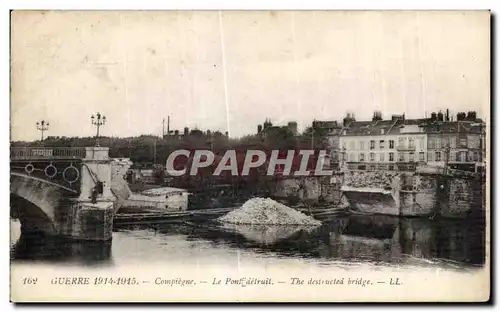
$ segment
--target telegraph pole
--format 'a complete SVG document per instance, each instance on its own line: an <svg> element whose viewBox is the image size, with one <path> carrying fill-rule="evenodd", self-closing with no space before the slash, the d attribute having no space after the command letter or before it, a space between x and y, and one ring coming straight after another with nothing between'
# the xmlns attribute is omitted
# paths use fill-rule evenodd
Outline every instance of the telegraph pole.
<svg viewBox="0 0 500 312"><path fill-rule="evenodd" d="M44 139L44 131L50 130L49 129L49 122L43 120L39 122L36 122L37 130L41 131L41 141L45 140Z"/></svg>

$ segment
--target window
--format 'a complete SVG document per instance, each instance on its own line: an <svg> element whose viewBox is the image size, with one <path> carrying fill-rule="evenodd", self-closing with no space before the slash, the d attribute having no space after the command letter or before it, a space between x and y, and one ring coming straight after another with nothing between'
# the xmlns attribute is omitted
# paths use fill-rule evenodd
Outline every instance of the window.
<svg viewBox="0 0 500 312"><path fill-rule="evenodd" d="M364 141L359 141L360 150L364 150Z"/></svg>
<svg viewBox="0 0 500 312"><path fill-rule="evenodd" d="M473 153L472 161L476 162L479 161L479 153L475 151Z"/></svg>
<svg viewBox="0 0 500 312"><path fill-rule="evenodd" d="M399 153L399 160L400 162L404 162L405 161L404 157L404 153Z"/></svg>
<svg viewBox="0 0 500 312"><path fill-rule="evenodd" d="M380 162L384 162L384 153L381 153L379 156Z"/></svg>
<svg viewBox="0 0 500 312"><path fill-rule="evenodd" d="M336 151L332 151L330 156L332 161L334 162L338 162L339 161L338 157L338 153Z"/></svg>
<svg viewBox="0 0 500 312"><path fill-rule="evenodd" d="M459 141L459 147L462 148L467 148L467 139L465 138L460 138Z"/></svg>
<svg viewBox="0 0 500 312"><path fill-rule="evenodd" d="M428 159L428 163L429 162L435 161L433 159L433 153L429 153L427 155Z"/></svg>
<svg viewBox="0 0 500 312"><path fill-rule="evenodd" d="M414 149L415 147L415 140L414 138L410 138L409 141L409 148L410 148Z"/></svg>
<svg viewBox="0 0 500 312"><path fill-rule="evenodd" d="M441 140L441 145L443 148L449 146L449 141L448 137L443 137L439 140Z"/></svg>
<svg viewBox="0 0 500 312"><path fill-rule="evenodd" d="M460 157L459 161L462 162L466 162L466 152L460 152Z"/></svg>
<svg viewBox="0 0 500 312"><path fill-rule="evenodd" d="M389 140L389 147L390 149L394 149L394 140Z"/></svg>
<svg viewBox="0 0 500 312"><path fill-rule="evenodd" d="M440 138L436 138L436 148L439 149L442 147L442 143L441 145L442 142Z"/></svg>
<svg viewBox="0 0 500 312"><path fill-rule="evenodd" d="M404 147L405 139L404 137L400 137L398 141L399 141L398 144L398 146L399 148L403 148Z"/></svg>
<svg viewBox="0 0 500 312"><path fill-rule="evenodd" d="M409 160L410 162L414 162L415 160L415 156L414 152L410 152L409 155Z"/></svg>
<svg viewBox="0 0 500 312"><path fill-rule="evenodd" d="M392 153L389 153L389 161L394 161L394 153L390 152Z"/></svg>
<svg viewBox="0 0 500 312"><path fill-rule="evenodd" d="M478 149L480 144L479 145L480 140L479 136L475 135L469 135L467 136L467 140L468 148L471 149Z"/></svg>
<svg viewBox="0 0 500 312"><path fill-rule="evenodd" d="M384 140L381 140L379 141L380 149L384 149L384 144L385 146L384 142L385 144Z"/></svg>
<svg viewBox="0 0 500 312"><path fill-rule="evenodd" d="M473 162L474 160L474 152L469 152L468 155L468 160L469 162Z"/></svg>
<svg viewBox="0 0 500 312"><path fill-rule="evenodd" d="M450 152L450 160L451 162L455 162L457 159L456 152Z"/></svg>
<svg viewBox="0 0 500 312"><path fill-rule="evenodd" d="M364 153L360 153L359 155L360 157L359 158L360 162L364 162L365 160Z"/></svg>
<svg viewBox="0 0 500 312"><path fill-rule="evenodd" d="M436 145L436 143L435 138L431 137L429 137L428 140L428 148L430 149L434 149Z"/></svg>
<svg viewBox="0 0 500 312"><path fill-rule="evenodd" d="M392 171L393 169L394 171L394 165L389 165L388 169Z"/></svg>
<svg viewBox="0 0 500 312"><path fill-rule="evenodd" d="M370 161L375 161L375 153L370 153Z"/></svg>
<svg viewBox="0 0 500 312"><path fill-rule="evenodd" d="M349 142L349 147L350 149L354 149L355 147L355 141L354 140Z"/></svg>
<svg viewBox="0 0 500 312"><path fill-rule="evenodd" d="M419 152L419 161L425 161L425 153L423 152Z"/></svg>
<svg viewBox="0 0 500 312"><path fill-rule="evenodd" d="M435 152L435 161L441 161L441 152Z"/></svg>
<svg viewBox="0 0 500 312"><path fill-rule="evenodd" d="M449 138L450 143L450 147L453 149L457 148L456 147L456 137L454 136Z"/></svg>
<svg viewBox="0 0 500 312"><path fill-rule="evenodd" d="M375 148L375 140L371 140L370 143L370 150L374 150Z"/></svg>
<svg viewBox="0 0 500 312"><path fill-rule="evenodd" d="M374 165L370 165L370 169L371 171L375 171L376 170L376 166Z"/></svg>

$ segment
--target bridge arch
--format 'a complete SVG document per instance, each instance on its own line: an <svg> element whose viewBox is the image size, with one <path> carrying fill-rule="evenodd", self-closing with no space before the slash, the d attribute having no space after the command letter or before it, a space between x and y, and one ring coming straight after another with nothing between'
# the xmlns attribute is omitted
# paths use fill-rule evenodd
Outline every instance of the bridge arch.
<svg viewBox="0 0 500 312"><path fill-rule="evenodd" d="M58 219L59 215L58 211L62 199L66 198L75 192L75 191L55 183L25 174L15 172L11 172L10 190L11 196L14 195L15 205L14 212L11 202L11 214L15 214L21 222L23 233L28 232L41 232L45 234L54 235L60 232ZM21 202L19 199L25 200Z"/></svg>

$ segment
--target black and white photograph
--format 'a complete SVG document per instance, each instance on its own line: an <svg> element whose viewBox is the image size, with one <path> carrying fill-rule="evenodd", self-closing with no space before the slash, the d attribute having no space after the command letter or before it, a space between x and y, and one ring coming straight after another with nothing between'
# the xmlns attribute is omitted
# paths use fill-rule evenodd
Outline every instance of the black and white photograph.
<svg viewBox="0 0 500 312"><path fill-rule="evenodd" d="M10 297L12 302L487 302L490 298L490 112L491 12L486 10L453 11L231 10L12 10L10 16Z"/></svg>

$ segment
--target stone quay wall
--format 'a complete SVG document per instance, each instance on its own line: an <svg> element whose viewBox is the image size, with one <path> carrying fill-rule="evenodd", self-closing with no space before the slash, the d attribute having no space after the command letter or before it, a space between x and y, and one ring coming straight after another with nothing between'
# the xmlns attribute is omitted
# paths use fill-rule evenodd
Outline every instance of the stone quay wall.
<svg viewBox="0 0 500 312"><path fill-rule="evenodd" d="M344 177L344 181L343 185L358 188L379 188L396 190L399 198L396 198L404 209L408 209L416 214L420 214L420 212L437 213L447 217L462 217L475 210L479 210L484 209L485 203L485 183L476 179L461 177L444 177L443 175L423 174L408 172L374 171L346 171Z"/></svg>
<svg viewBox="0 0 500 312"><path fill-rule="evenodd" d="M485 184L478 180L464 177L446 177L442 175L428 174L418 174L410 172L384 171L346 171L330 177L291 177L277 181L273 195L278 198L294 199L298 203L312 204L322 202L326 203L339 204L343 203L342 199L341 186L347 186L357 188L377 188L395 191L395 199L406 214L411 215L440 214L445 217L462 217L472 212L485 210Z"/></svg>
<svg viewBox="0 0 500 312"><path fill-rule="evenodd" d="M341 199L341 194L340 189L342 181L341 176L335 175L331 177L292 177L279 180L276 185L273 195L278 198L295 198L299 202L304 202L310 204L318 203L321 201L328 203L338 203Z"/></svg>

